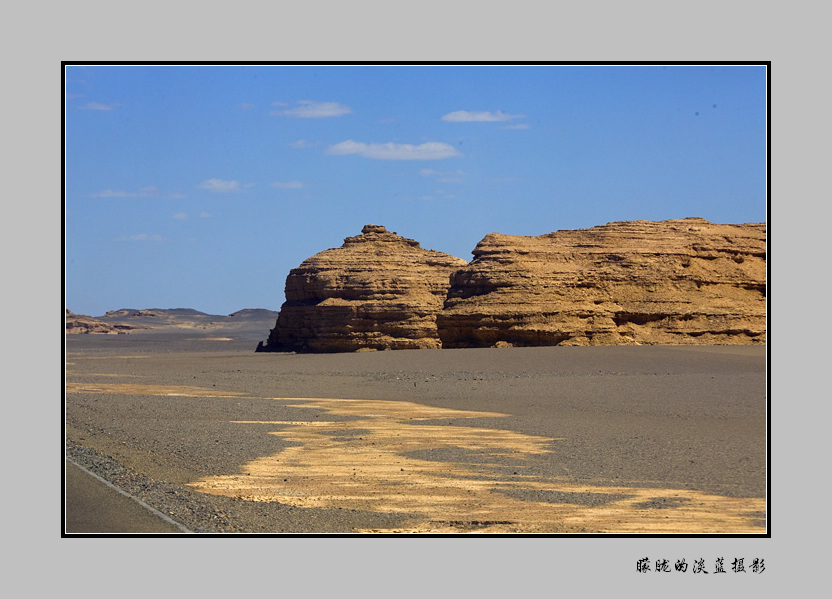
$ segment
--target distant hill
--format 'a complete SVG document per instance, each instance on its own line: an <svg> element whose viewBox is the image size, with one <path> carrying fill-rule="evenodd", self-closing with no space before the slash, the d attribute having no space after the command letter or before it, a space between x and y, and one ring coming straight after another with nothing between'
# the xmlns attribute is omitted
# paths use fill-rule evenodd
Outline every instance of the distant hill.
<svg viewBox="0 0 832 599"><path fill-rule="evenodd" d="M122 334L134 329L135 327L123 324L112 324L96 318L88 316L75 314L66 308L65 319L65 330L67 334Z"/></svg>
<svg viewBox="0 0 832 599"><path fill-rule="evenodd" d="M227 318L244 319L261 319L265 318L270 319L274 319L278 317L279 312L266 309L243 309L228 315Z"/></svg>
<svg viewBox="0 0 832 599"><path fill-rule="evenodd" d="M109 311L101 318L121 318L128 317L132 318L141 317L156 317L160 316L165 317L175 316L188 317L199 317L212 316L202 312L188 308L166 309L159 309L155 308L149 309L126 309L122 309Z"/></svg>
<svg viewBox="0 0 832 599"><path fill-rule="evenodd" d="M255 332L259 336L273 327L279 312L265 309L243 309L228 315L212 315L189 308L161 309L157 308L143 309L122 308L106 312L103 316L95 317L75 314L66 309L66 333L106 334L152 332L172 332L189 330L250 336Z"/></svg>

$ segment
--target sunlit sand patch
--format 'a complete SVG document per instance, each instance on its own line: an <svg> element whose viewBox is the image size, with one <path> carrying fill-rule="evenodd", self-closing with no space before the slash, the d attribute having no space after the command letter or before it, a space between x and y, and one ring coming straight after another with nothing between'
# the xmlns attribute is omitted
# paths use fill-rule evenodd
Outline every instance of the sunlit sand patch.
<svg viewBox="0 0 832 599"><path fill-rule="evenodd" d="M82 364L88 365L90 361L111 360L125 360L146 359L150 356L142 355L118 355L108 356L86 355L68 355L65 364L66 370L67 372Z"/></svg>
<svg viewBox="0 0 832 599"><path fill-rule="evenodd" d="M257 459L243 466L241 474L209 477L191 484L202 492L254 501L272 501L307 508L350 509L414 516L412 527L390 530L374 529L361 532L422 532L555 533L562 532L671 533L758 533L766 530L757 520L765 510L765 499L737 499L684 490L578 485L549 477L506 475L506 465L516 464L522 474L522 462L530 456L556 450L557 439L522 434L511 431L459 424L460 419L502 417L500 413L453 410L395 401L328 399L279 399L291 407L317 408L328 414L351 418L345 421L267 421L281 428L271 433L289 441L293 445L272 456ZM449 450L463 450L465 463L411 457L415 453L425 457L438 450L445 456Z"/></svg>
<svg viewBox="0 0 832 599"><path fill-rule="evenodd" d="M164 396L211 397L238 397L244 395L243 393L197 387L185 386L138 384L122 383L88 383L66 382L66 393L104 393L116 395L141 395Z"/></svg>

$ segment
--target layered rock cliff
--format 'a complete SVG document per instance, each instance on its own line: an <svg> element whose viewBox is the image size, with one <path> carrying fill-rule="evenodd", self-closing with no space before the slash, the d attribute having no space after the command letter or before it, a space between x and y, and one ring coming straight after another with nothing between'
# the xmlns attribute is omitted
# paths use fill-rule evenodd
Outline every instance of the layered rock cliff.
<svg viewBox="0 0 832 599"><path fill-rule="evenodd" d="M443 348L506 346L655 344L765 344L766 334L766 224L720 225L696 217L658 222L641 221L617 222L582 230L566 230L531 238L490 233L477 245L472 262L452 275L450 291L436 322Z"/></svg>
<svg viewBox="0 0 832 599"><path fill-rule="evenodd" d="M447 254L421 248L418 242L387 231L384 226L366 225L359 236L346 238L340 248L329 249L309 258L288 274L285 289L286 300L266 343L257 347L259 351L338 352L374 349L399 349L440 348L440 342L436 326L436 315L442 309L447 293L451 273L466 265L466 261Z"/></svg>

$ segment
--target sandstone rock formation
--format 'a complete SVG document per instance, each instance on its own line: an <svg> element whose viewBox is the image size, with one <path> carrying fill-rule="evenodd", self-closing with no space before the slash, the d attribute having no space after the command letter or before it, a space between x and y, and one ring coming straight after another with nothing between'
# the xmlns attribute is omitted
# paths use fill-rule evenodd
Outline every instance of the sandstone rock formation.
<svg viewBox="0 0 832 599"><path fill-rule="evenodd" d="M382 225L365 225L360 236L346 238L340 248L328 249L311 257L288 274L285 290L286 300L265 345L257 346L259 351L336 352L376 349L399 349L440 348L436 325L436 314L442 309L447 293L451 273L467 264L464 260L443 253L423 249L418 242L387 231Z"/></svg>
<svg viewBox="0 0 832 599"><path fill-rule="evenodd" d="M659 222L639 221L613 223L582 230L566 230L531 238L490 233L475 247L473 261L453 274L447 300L436 322L444 348L507 346L654 344L753 344L766 342L766 224L715 225L699 217Z"/></svg>

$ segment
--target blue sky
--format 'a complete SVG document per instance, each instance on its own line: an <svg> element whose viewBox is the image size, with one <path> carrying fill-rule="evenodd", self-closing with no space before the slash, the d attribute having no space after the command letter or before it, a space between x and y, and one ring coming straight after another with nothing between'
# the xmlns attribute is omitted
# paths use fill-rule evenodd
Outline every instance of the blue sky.
<svg viewBox="0 0 832 599"><path fill-rule="evenodd" d="M490 231L527 236L635 219L660 220L698 215L719 224L766 221L766 69L762 66L516 66L310 66L306 65L126 66L72 65L65 68L65 290L68 309L93 316L118 308L193 308L216 315L245 308L280 308L286 274L309 256L342 243L368 223L381 224L432 249L469 259L477 242Z"/></svg>

